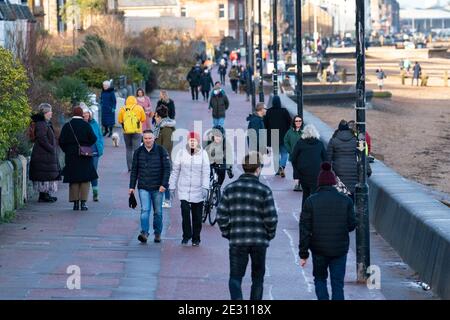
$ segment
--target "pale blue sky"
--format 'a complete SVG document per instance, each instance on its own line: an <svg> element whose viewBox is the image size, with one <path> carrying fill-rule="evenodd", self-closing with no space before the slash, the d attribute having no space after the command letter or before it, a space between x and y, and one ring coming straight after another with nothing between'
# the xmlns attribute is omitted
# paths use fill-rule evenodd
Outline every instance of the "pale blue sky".
<svg viewBox="0 0 450 320"><path fill-rule="evenodd" d="M434 5L436 2L436 0L398 0L399 3L402 8L405 7L415 7L419 8L424 7L428 7ZM441 0L441 3L444 4L446 0Z"/></svg>

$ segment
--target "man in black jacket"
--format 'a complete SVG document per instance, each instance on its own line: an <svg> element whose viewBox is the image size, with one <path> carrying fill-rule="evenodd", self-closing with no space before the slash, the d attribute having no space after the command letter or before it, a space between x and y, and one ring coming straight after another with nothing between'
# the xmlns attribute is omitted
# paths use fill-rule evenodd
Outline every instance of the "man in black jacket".
<svg viewBox="0 0 450 320"><path fill-rule="evenodd" d="M199 64L196 64L196 66L192 67L188 74L186 78L189 83L191 90L192 100L198 100L199 91L199 87L201 83L201 77L202 71Z"/></svg>
<svg viewBox="0 0 450 320"><path fill-rule="evenodd" d="M247 137L248 141L249 149L251 151L256 151L264 154L266 153L266 149L267 135L265 130L264 122L263 120L266 113L266 107L263 102L259 102L255 108L255 112L247 117L248 125Z"/></svg>
<svg viewBox="0 0 450 320"><path fill-rule="evenodd" d="M267 112L264 118L264 123L267 130L267 138L268 146L274 150L274 156L275 166L279 165L276 175L280 175L283 179L285 176L285 168L287 163L288 157L288 153L287 149L284 144L284 137L287 131L291 128L292 120L288 110L282 107L280 97L278 96L274 96L272 102L272 106ZM278 137L278 141L272 141L272 133L274 133L274 137Z"/></svg>
<svg viewBox="0 0 450 320"><path fill-rule="evenodd" d="M155 139L152 130L146 130L143 134L143 138L144 144L137 149L134 153L130 177L129 194L134 193L137 181L138 192L141 204L141 232L138 237L139 242L146 243L149 233L149 219L151 207L153 207L154 214L153 221L154 237L154 242L158 243L161 242L162 222L162 208L163 194L168 188L170 172L170 160L169 155L163 147L154 143Z"/></svg>
<svg viewBox="0 0 450 320"><path fill-rule="evenodd" d="M263 295L263 284L265 269L266 252L270 242L275 236L278 219L272 192L270 188L259 181L259 176L262 169L262 156L255 152L250 152L245 158L242 166L245 173L236 181L229 184L224 190L217 212L217 220L223 237L229 240L230 275L229 282L230 295L232 300L243 300L241 285L250 255L252 273L251 300L261 300Z"/></svg>
<svg viewBox="0 0 450 320"><path fill-rule="evenodd" d="M311 250L313 258L313 272L316 295L319 300L329 300L329 296L327 287L328 269L330 273L333 300L344 300L344 281L347 255L349 248L349 233L355 229L356 225L353 202L350 197L338 192L334 186L336 183L336 178L330 163L324 162L321 166L321 170L318 180L318 191L306 200L300 219L300 234L299 255L301 259L300 266L304 267L309 256L308 250Z"/></svg>

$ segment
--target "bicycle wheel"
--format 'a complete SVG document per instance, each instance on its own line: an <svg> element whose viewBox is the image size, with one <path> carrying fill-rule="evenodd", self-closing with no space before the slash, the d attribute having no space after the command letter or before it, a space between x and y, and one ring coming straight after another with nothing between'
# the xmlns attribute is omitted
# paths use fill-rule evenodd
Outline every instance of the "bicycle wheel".
<svg viewBox="0 0 450 320"><path fill-rule="evenodd" d="M217 209L220 199L220 188L217 187L216 186L212 192L213 198L211 202L213 205L209 213L209 217L208 217L210 225L212 226L216 223Z"/></svg>
<svg viewBox="0 0 450 320"><path fill-rule="evenodd" d="M202 222L205 222L209 215L210 217L211 213L211 212L214 205L213 198L213 193L210 191L209 190L207 197L205 201L204 201L202 218Z"/></svg>

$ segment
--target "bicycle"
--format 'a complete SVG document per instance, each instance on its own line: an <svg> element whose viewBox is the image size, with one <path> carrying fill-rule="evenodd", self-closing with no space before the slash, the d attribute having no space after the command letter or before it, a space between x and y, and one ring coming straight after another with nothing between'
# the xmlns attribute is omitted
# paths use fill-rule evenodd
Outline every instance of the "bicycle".
<svg viewBox="0 0 450 320"><path fill-rule="evenodd" d="M218 175L217 170L224 169L225 165L213 164L210 177L210 187L205 201L204 202L202 216L202 222L204 223L208 219L211 226L213 226L216 222L217 208L220 202L221 194L221 186L218 181ZM233 175L231 168L226 168L226 170L230 179L234 176Z"/></svg>

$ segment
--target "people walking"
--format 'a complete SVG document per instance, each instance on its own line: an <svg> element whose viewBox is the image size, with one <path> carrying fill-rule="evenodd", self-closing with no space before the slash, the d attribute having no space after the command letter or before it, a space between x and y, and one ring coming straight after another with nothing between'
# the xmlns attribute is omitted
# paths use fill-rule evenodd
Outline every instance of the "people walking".
<svg viewBox="0 0 450 320"><path fill-rule="evenodd" d="M355 229L356 224L353 201L347 196L337 191L334 186L336 183L336 178L331 168L330 163L324 162L321 166L321 170L317 181L318 187L317 192L308 198L305 203L301 213L299 226L300 234L299 248L300 264L301 268L305 266L309 257L309 250L312 254L313 271L315 290L318 300L329 300L329 295L327 287L328 272L330 273L332 293L332 300L344 300L344 282L346 267L347 254L349 250L349 233Z"/></svg>
<svg viewBox="0 0 450 320"><path fill-rule="evenodd" d="M200 83L200 79L202 72L202 71L199 64L196 64L196 66L192 67L188 74L186 79L189 83L191 91L192 99L193 100L198 100L198 94Z"/></svg>
<svg viewBox="0 0 450 320"><path fill-rule="evenodd" d="M267 145L267 135L265 129L264 121L264 117L266 114L266 106L262 101L256 104L254 113L249 115L246 119L248 122L248 130L247 134L248 138L248 146L250 151L256 151L265 154Z"/></svg>
<svg viewBox="0 0 450 320"><path fill-rule="evenodd" d="M165 148L169 155L169 159L173 158L172 157L172 150L173 146L172 135L175 130L176 121L168 117L168 109L163 105L156 109L155 118L155 127L153 132L156 140L155 141L157 144ZM167 188L165 192L163 204L163 208L171 208L171 198L169 189Z"/></svg>
<svg viewBox="0 0 450 320"><path fill-rule="evenodd" d="M386 77L386 75L382 68L381 67L376 70L377 82L380 92L383 88L384 82L384 80Z"/></svg>
<svg viewBox="0 0 450 320"><path fill-rule="evenodd" d="M237 65L232 65L228 75L229 77L232 89L233 92L237 93L239 77L239 71Z"/></svg>
<svg viewBox="0 0 450 320"><path fill-rule="evenodd" d="M303 121L301 117L297 115L293 118L292 128L288 130L284 137L284 144L287 150L289 155L289 159L292 164L293 168L293 177L295 182L294 191L302 191L301 185L299 181L299 174L296 169L293 162L292 157L293 151L295 146L297 142L301 137L302 133L302 127Z"/></svg>
<svg viewBox="0 0 450 320"><path fill-rule="evenodd" d="M266 258L266 252L270 242L275 236L278 219L272 192L268 186L260 182L259 178L262 168L262 156L256 152L250 152L244 159L242 165L244 172L238 179L225 187L217 212L217 220L223 237L229 240L229 254L230 266L229 289L232 300L243 300L241 285L247 267L249 256L251 260L251 271L252 282L250 300L262 300Z"/></svg>
<svg viewBox="0 0 450 320"><path fill-rule="evenodd" d="M325 148L323 144L320 140L320 136L314 125L310 124L304 128L300 139L297 142L292 152L291 157L295 173L299 180L303 190L302 201L302 208L307 198L317 190L317 180L320 170L320 165L322 162L327 160L327 156Z"/></svg>
<svg viewBox="0 0 450 320"><path fill-rule="evenodd" d="M276 167L278 164L278 170L276 174L281 176L283 179L285 176L285 169L288 158L288 152L284 144L284 137L291 126L292 120L288 110L281 106L281 101L279 96L274 96L272 100L272 107L267 112L264 118L264 123L267 130L267 138L268 146L273 148L275 165ZM279 140L273 141L271 136L278 137ZM277 149L276 143L278 143L278 147Z"/></svg>
<svg viewBox="0 0 450 320"><path fill-rule="evenodd" d="M192 239L192 246L199 246L201 240L200 235L202 227L202 217L203 203L208 193L210 176L210 165L207 153L201 147L199 134L195 132L190 132L188 136L188 142L185 148L180 149L173 159L173 168L171 173L169 182L171 193L178 191L178 197L181 202L182 226L182 245L187 245L189 240Z"/></svg>
<svg viewBox="0 0 450 320"><path fill-rule="evenodd" d="M413 67L413 72L412 83L412 87L414 84L414 80L416 80L417 84L418 87L419 85L419 80L422 72L420 64L416 61L414 66Z"/></svg>
<svg viewBox="0 0 450 320"><path fill-rule="evenodd" d="M154 113L152 109L151 99L147 96L142 88L138 88L136 92L136 96L137 102L143 109L146 116L146 120L142 123L142 130L144 131L148 129L151 129L151 120L153 117Z"/></svg>
<svg viewBox="0 0 450 320"><path fill-rule="evenodd" d="M356 157L357 139L349 128L348 124L345 120L341 120L338 129L330 140L327 147L327 157L330 162L335 173L347 188L351 194L352 199L354 199L355 186L358 182L357 171L357 161Z"/></svg>
<svg viewBox="0 0 450 320"><path fill-rule="evenodd" d="M224 128L225 117L226 111L229 107L229 101L224 91L220 86L220 82L216 82L210 100L208 110L212 109L213 127L218 125Z"/></svg>
<svg viewBox="0 0 450 320"><path fill-rule="evenodd" d="M103 81L103 87L100 98L101 114L102 123L103 129L103 136L111 137L113 132L113 128L115 123L116 98L114 89L110 85L110 81Z"/></svg>
<svg viewBox="0 0 450 320"><path fill-rule="evenodd" d="M213 81L210 74L209 69L206 68L203 73L202 73L200 82L201 84L201 91L203 98L204 101L209 101L209 94L211 90L211 89L214 85Z"/></svg>
<svg viewBox="0 0 450 320"><path fill-rule="evenodd" d="M220 81L221 85L225 85L225 79L227 71L227 65L225 59L222 59L220 63L218 68L218 72L220 76Z"/></svg>
<svg viewBox="0 0 450 320"><path fill-rule="evenodd" d="M82 107L78 106L73 109L73 116L71 120L63 126L59 140L59 144L62 150L65 154L65 166L61 172L64 177L63 182L69 184L69 202L73 202L73 210L80 210L84 211L88 210L86 203L88 199L89 189L90 182L98 178L94 165L93 157L80 154L80 147L90 147L96 143L97 138L90 124L84 121L83 116L83 112Z"/></svg>
<svg viewBox="0 0 450 320"><path fill-rule="evenodd" d="M142 107L137 104L137 99L133 96L129 96L126 100L125 106L121 107L118 118L118 122L122 125L123 131L124 140L126 148L126 157L128 172L131 172L132 160L134 151L140 146L142 139L142 123L146 121L146 116L144 111Z"/></svg>
<svg viewBox="0 0 450 320"><path fill-rule="evenodd" d="M157 109L161 106L166 106L168 110L168 117L171 119L175 119L175 116L176 114L174 101L171 99L170 98L166 90L161 90L160 93L160 98L158 102L157 103Z"/></svg>
<svg viewBox="0 0 450 320"><path fill-rule="evenodd" d="M153 220L154 242L160 244L163 226L162 209L163 194L169 186L170 168L170 162L169 155L163 147L155 143L155 138L152 130L146 130L143 134L143 145L137 148L133 156L132 167L130 177L129 194L135 193L136 183L141 206L141 213L140 217L141 229L138 239L141 243L147 243L149 232L150 211L153 207Z"/></svg>
<svg viewBox="0 0 450 320"><path fill-rule="evenodd" d="M39 193L39 202L53 202L57 201L57 197L53 196L58 190L58 181L60 180L61 173L58 156L57 147L57 143L54 130L51 122L52 114L52 108L50 104L46 103L41 103L38 108L39 112L31 117L34 124L34 143L31 155L29 174L30 180L33 181L34 187Z"/></svg>
<svg viewBox="0 0 450 320"><path fill-rule="evenodd" d="M100 127L97 122L93 117L93 113L91 109L87 107L85 103L80 103L80 106L83 110L83 116L84 120L90 124L93 131L97 138L96 142L92 145L93 153L93 161L94 167L98 175L98 166L100 157L103 155L104 147L104 142ZM95 202L99 201L98 179L93 179L91 183L93 194L93 201Z"/></svg>

